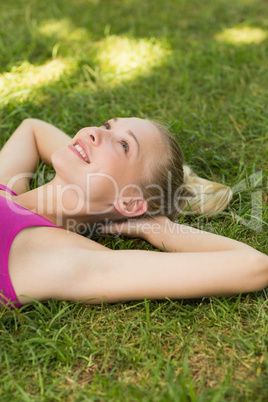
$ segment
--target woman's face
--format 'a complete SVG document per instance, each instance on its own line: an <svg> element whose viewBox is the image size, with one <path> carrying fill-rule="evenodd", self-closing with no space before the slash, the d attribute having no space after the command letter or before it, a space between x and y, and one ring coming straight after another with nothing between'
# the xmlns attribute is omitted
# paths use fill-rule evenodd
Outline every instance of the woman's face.
<svg viewBox="0 0 268 402"><path fill-rule="evenodd" d="M80 188L82 192L87 194L87 198L92 203L93 209L103 208L100 204L111 205L116 198L120 195L125 196L139 191L138 184L151 167L152 161L159 157L162 143L161 139L161 135L157 127L149 121L137 118L113 118L104 123L99 127L87 127L80 130L75 136L68 147L56 152L53 156L52 160L58 176L67 184ZM97 208L95 203L99 204Z"/></svg>

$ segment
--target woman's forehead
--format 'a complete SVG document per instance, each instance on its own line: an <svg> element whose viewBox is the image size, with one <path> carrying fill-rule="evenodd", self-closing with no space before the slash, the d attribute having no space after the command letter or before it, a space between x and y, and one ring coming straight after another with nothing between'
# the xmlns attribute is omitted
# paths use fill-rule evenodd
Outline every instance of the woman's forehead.
<svg viewBox="0 0 268 402"><path fill-rule="evenodd" d="M130 117L128 118L114 118L113 120L116 125L120 128L124 128L127 130L132 130L135 134L136 135L140 135L142 136L146 134L146 137L151 137L155 139L160 137L160 132L156 125L152 123L152 122L148 120L135 117Z"/></svg>

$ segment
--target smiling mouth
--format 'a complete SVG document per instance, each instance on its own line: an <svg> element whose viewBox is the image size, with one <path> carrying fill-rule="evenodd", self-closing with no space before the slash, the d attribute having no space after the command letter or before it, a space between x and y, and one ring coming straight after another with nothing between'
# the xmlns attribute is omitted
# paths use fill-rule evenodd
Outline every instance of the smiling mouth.
<svg viewBox="0 0 268 402"><path fill-rule="evenodd" d="M90 161L87 155L81 146L77 143L74 144L69 147L82 159L87 163L88 163L89 165Z"/></svg>

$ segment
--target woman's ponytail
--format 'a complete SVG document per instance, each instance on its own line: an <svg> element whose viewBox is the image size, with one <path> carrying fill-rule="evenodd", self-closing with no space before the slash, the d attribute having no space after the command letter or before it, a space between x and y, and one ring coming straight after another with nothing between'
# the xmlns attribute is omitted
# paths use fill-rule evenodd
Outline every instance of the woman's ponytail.
<svg viewBox="0 0 268 402"><path fill-rule="evenodd" d="M183 213L187 215L196 214L194 215L207 214L215 214L216 212L223 211L227 206L232 196L232 191L228 186L211 181L197 176L189 166L185 165L183 166L184 178L184 193L183 197L184 201L184 205L182 207Z"/></svg>

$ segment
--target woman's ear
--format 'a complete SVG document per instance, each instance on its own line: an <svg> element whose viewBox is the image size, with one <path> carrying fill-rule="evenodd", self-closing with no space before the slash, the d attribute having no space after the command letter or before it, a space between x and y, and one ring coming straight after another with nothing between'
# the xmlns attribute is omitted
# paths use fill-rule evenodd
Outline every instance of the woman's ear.
<svg viewBox="0 0 268 402"><path fill-rule="evenodd" d="M114 202L114 206L119 213L124 216L129 217L133 217L142 215L147 211L148 207L147 201L140 197L131 197L129 198L119 199Z"/></svg>

